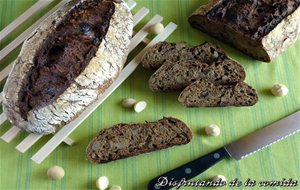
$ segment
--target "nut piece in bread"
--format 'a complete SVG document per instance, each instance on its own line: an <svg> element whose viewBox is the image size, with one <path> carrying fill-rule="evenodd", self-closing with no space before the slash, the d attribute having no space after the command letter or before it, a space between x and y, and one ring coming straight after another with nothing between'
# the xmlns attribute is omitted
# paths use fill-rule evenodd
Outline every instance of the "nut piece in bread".
<svg viewBox="0 0 300 190"><path fill-rule="evenodd" d="M259 60L269 62L272 60L296 41L300 33L300 0L280 0L273 1L259 0L255 1L251 0L214 0L209 3L200 7L190 16L189 21L192 26L217 38L232 45L247 54Z"/></svg>
<svg viewBox="0 0 300 190"><path fill-rule="evenodd" d="M86 150L86 156L89 161L93 163L104 163L124 158L158 150L167 148L172 146L186 144L190 142L192 138L192 133L185 123L184 123L178 119L168 117L155 122L149 122L142 124L118 124L106 129L101 130L96 136L89 144Z"/></svg>
<svg viewBox="0 0 300 190"><path fill-rule="evenodd" d="M44 21L23 44L21 51L6 82L3 92L3 109L9 120L13 125L32 133L43 134L43 135L53 133L61 126L70 122L76 117L89 105L96 100L98 96L106 90L118 75L123 66L128 54L128 47L132 34L133 27L132 16L125 2L118 0L75 0L68 3L55 12Z"/></svg>

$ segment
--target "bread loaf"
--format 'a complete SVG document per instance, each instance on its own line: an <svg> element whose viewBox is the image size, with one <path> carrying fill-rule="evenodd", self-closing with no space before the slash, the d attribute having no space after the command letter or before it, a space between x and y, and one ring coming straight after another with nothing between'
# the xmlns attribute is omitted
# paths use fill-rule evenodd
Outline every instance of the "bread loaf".
<svg viewBox="0 0 300 190"><path fill-rule="evenodd" d="M96 136L89 144L86 150L86 155L88 160L93 163L103 163L128 157L136 155L166 148L176 145L180 145L189 143L192 138L192 134L189 128L181 121L177 119L169 117L170 118L164 118L158 121L154 122L148 122L144 124L118 124L106 129L101 130Z"/></svg>
<svg viewBox="0 0 300 190"><path fill-rule="evenodd" d="M188 47L184 42L172 43L163 41L158 43L149 49L144 55L142 59L142 63L143 67L148 69L150 68L157 69L161 66L167 61L173 62L174 63L179 61L196 60L206 63L210 63L215 62L219 63L228 58L227 57L223 49L216 45L211 43L206 42L200 45L192 47Z"/></svg>
<svg viewBox="0 0 300 190"><path fill-rule="evenodd" d="M117 0L75 0L68 3L55 12L44 21L24 43L20 53L6 82L3 92L3 108L6 115L13 125L24 129L29 132L40 134L46 134L53 133L61 126L69 122L79 114L89 105L96 100L99 95L111 84L118 75L123 66L128 54L128 47L133 30L132 16L127 6L123 1Z"/></svg>
<svg viewBox="0 0 300 190"><path fill-rule="evenodd" d="M206 63L195 60L181 61L175 62L167 61L150 77L149 82L149 86L152 91L164 92L179 91L183 90L186 87L197 80L204 79L220 84L231 84L243 81L245 79L246 75L245 71L242 65L230 59L226 59L219 63L215 62L211 63Z"/></svg>
<svg viewBox="0 0 300 190"><path fill-rule="evenodd" d="M188 107L209 107L232 106L251 106L257 103L258 99L255 89L243 82L239 82L234 84L225 85L217 84L213 82L201 79L193 83L184 89L181 93L178 99L182 104Z"/></svg>
<svg viewBox="0 0 300 190"><path fill-rule="evenodd" d="M295 42L300 33L300 0L275 0L273 1L267 0L214 0L209 3L200 7L190 16L189 21L191 25L221 40L229 43L238 49L259 60L265 61L269 62L282 52L293 43Z"/></svg>

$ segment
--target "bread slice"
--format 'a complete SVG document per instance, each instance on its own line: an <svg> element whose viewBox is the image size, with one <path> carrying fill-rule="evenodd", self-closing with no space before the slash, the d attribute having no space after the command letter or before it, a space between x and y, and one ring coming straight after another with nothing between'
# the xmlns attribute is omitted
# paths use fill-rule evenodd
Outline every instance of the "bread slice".
<svg viewBox="0 0 300 190"><path fill-rule="evenodd" d="M112 161L153 151L170 147L175 145L179 145L186 144L190 142L192 138L192 133L185 123L184 123L178 119L168 117L155 122L148 122L144 124L118 124L106 129L101 130L97 136L91 141L87 147L86 152L86 156L89 161L93 163L103 163Z"/></svg>
<svg viewBox="0 0 300 190"><path fill-rule="evenodd" d="M245 71L242 65L232 60L226 59L219 63L215 62L211 63L206 63L199 61L195 60L181 61L174 63L170 61L165 62L149 79L149 86L152 91L159 91L167 92L174 91L180 91L189 85L197 80L204 79L211 81L218 84L231 84L243 81L245 79L246 75Z"/></svg>
<svg viewBox="0 0 300 190"><path fill-rule="evenodd" d="M227 57L223 49L216 45L211 43L206 42L198 46L193 47L189 47L183 42L175 43L171 43L163 41L158 43L149 49L147 51L144 55L142 59L142 63L143 67L148 69L151 68L156 69L163 65L167 61L173 62L191 60L197 60L201 62L209 63L214 62L220 62L227 58Z"/></svg>
<svg viewBox="0 0 300 190"><path fill-rule="evenodd" d="M255 90L247 84L243 82L235 83L237 84L225 85L218 84L205 80L198 80L187 87L182 91L178 99L184 106L191 107L212 107L217 106L215 107L224 106L251 106L256 104L258 100L258 97Z"/></svg>
<svg viewBox="0 0 300 190"><path fill-rule="evenodd" d="M278 0L274 1L268 0L213 0L206 4L201 6L190 16L189 21L192 26L204 32L232 45L247 54L259 60L270 62L272 60L296 41L300 34L300 0Z"/></svg>
<svg viewBox="0 0 300 190"><path fill-rule="evenodd" d="M125 2L121 0L73 0L63 6L47 18L31 35L23 44L22 49L5 84L3 92L3 110L9 120L13 125L23 129L31 133L43 134L44 135L55 132L63 125L68 123L78 116L86 107L92 103L109 87L120 72L126 60L133 27L132 15Z"/></svg>

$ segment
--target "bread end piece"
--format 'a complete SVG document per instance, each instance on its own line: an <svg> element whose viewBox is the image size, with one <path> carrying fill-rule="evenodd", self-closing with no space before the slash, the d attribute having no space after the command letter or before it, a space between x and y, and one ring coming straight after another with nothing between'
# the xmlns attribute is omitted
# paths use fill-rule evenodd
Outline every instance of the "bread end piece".
<svg viewBox="0 0 300 190"><path fill-rule="evenodd" d="M101 130L92 141L88 144L86 151L86 158L92 163L104 163L124 158L154 151L167 148L172 146L186 144L190 142L192 138L192 133L185 123L175 118L170 117L166 117L156 122L149 122L142 124L118 124L106 129Z"/></svg>
<svg viewBox="0 0 300 190"><path fill-rule="evenodd" d="M256 59L266 62L270 62L274 59L281 53L286 50L289 46L295 42L300 34L300 7L297 7L296 10L280 21L270 32L263 36L258 40L254 40L249 37L240 31L234 30L225 23L220 24L212 20L207 17L208 12L223 2L225 0L214 0L212 2L202 6L195 11L189 18L188 20L192 26L206 33L215 37L220 40L228 43L245 53Z"/></svg>

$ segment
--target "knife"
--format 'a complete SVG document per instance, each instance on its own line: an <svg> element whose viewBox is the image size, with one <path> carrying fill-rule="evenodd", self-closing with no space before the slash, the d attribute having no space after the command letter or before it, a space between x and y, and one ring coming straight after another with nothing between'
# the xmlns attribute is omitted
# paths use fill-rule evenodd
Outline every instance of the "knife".
<svg viewBox="0 0 300 190"><path fill-rule="evenodd" d="M188 180L198 175L206 170L215 164L227 157L231 157L236 160L240 160L275 143L292 135L300 131L300 111L299 111L285 118L259 130L242 138L215 151L201 157L195 160L181 166L173 170L159 176L150 181L148 185L148 190L167 190L173 188L172 184L167 184L165 179L169 179L173 182L178 182L183 179Z"/></svg>

